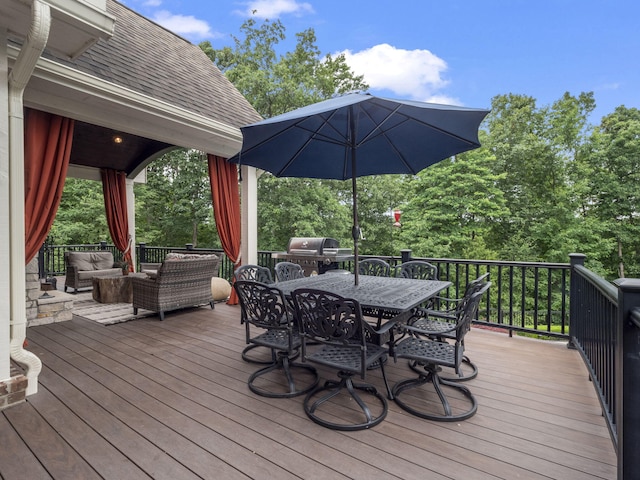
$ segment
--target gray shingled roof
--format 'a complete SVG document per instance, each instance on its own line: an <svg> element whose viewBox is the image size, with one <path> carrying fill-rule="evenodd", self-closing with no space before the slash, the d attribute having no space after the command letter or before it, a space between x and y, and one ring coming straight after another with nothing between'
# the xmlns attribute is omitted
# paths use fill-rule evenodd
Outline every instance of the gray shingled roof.
<svg viewBox="0 0 640 480"><path fill-rule="evenodd" d="M199 47L156 24L116 1L107 0L107 11L116 17L115 35L107 41L101 40L89 50L73 61L54 58L58 62L71 66L78 70L185 109L222 122L231 126L238 127L262 119L248 102L215 66Z"/></svg>

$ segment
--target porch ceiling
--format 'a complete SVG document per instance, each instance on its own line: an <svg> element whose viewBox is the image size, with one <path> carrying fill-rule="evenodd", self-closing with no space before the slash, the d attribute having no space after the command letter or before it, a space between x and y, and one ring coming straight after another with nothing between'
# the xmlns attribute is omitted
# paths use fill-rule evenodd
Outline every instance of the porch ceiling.
<svg viewBox="0 0 640 480"><path fill-rule="evenodd" d="M137 170L140 165L172 148L171 144L154 140L123 132L79 121L75 122L73 144L71 152L70 164L99 169L108 168L123 171L128 175ZM119 144L116 139L120 139Z"/></svg>

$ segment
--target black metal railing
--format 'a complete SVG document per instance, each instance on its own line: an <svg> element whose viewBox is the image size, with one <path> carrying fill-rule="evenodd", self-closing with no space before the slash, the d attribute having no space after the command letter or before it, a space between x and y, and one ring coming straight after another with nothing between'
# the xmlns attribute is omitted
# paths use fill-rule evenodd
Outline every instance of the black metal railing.
<svg viewBox="0 0 640 480"><path fill-rule="evenodd" d="M584 267L584 255L573 254L572 258L570 340L569 345L576 348L580 353L589 372L618 456L618 480L640 479L640 464L636 458L640 440L640 347L640 279L619 279L612 283L608 282Z"/></svg>
<svg viewBox="0 0 640 480"><path fill-rule="evenodd" d="M488 272L493 284L483 300L481 320L476 320L474 324L505 330L511 334L516 331L550 338L569 339L569 305L570 263L518 262L432 258L428 257L412 257L410 250L403 250L401 256L375 257L384 259L394 267L408 260L423 260L433 264L438 268L438 276L440 280L451 281L452 285L443 295L452 298L458 298L462 296L468 282ZM354 266L348 261L344 268L352 270Z"/></svg>

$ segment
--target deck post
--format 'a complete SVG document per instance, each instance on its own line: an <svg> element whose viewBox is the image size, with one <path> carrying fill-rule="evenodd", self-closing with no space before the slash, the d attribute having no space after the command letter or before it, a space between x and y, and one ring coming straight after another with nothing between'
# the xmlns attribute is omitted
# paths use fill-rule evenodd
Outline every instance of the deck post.
<svg viewBox="0 0 640 480"><path fill-rule="evenodd" d="M618 309L616 353L615 352L616 392L615 419L616 423L618 463L618 480L622 480L640 478L640 463L637 459L637 453L640 449L640 388L638 377L640 373L640 326L631 320L631 311L640 307L640 279L628 279L622 278L613 282L618 288Z"/></svg>
<svg viewBox="0 0 640 480"><path fill-rule="evenodd" d="M569 339L566 348L573 349L577 348L573 342L573 336L572 332L576 332L579 312L578 311L579 299L578 282L575 280L574 267L578 265L584 266L586 255L579 253L573 253L569 255L570 259L571 271L570 292L569 299Z"/></svg>

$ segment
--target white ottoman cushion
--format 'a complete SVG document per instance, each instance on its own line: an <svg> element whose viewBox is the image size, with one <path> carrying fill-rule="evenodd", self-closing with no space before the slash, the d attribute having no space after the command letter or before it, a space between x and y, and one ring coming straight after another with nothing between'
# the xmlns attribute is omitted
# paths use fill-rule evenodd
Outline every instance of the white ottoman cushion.
<svg viewBox="0 0 640 480"><path fill-rule="evenodd" d="M218 277L212 277L211 282L211 288L212 294L214 301L220 301L227 300L231 293L231 286L229 282L225 279Z"/></svg>

